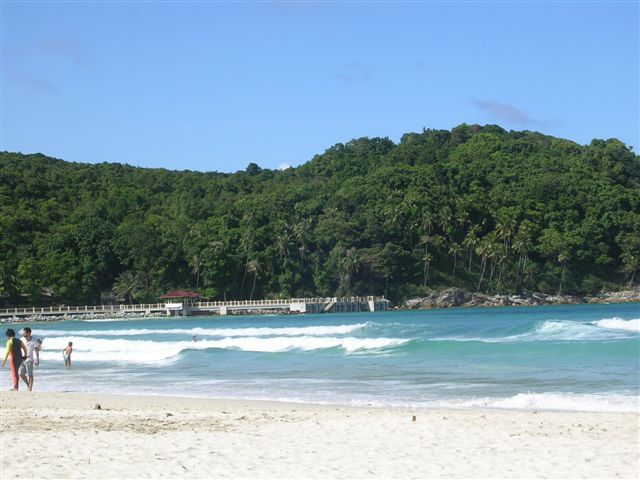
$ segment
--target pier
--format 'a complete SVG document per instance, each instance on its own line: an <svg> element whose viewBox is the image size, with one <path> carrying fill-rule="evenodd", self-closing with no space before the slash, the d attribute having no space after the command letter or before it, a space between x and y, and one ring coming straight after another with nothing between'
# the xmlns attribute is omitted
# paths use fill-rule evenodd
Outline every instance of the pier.
<svg viewBox="0 0 640 480"><path fill-rule="evenodd" d="M366 297L337 297L249 300L208 302L170 302L150 304L75 306L56 306L0 309L0 321L4 321L32 316L50 316L89 315L94 314L118 316L129 313L140 313L148 315L171 316L250 314L275 313L327 313L372 311L389 310L390 302L383 297L368 296Z"/></svg>

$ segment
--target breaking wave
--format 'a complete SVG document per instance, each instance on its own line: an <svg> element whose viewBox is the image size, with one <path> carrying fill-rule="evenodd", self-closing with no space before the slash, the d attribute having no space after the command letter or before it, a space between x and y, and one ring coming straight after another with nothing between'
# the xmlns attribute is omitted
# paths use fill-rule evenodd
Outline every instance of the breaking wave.
<svg viewBox="0 0 640 480"><path fill-rule="evenodd" d="M62 351L69 341L74 341L74 351L73 356L75 361L120 362L148 363L167 362L177 360L178 355L187 350L225 349L252 352L285 352L294 350L307 351L337 348L350 353L383 349L404 343L409 340L394 338L317 337L311 336L288 336L266 337L251 336L247 337L227 337L216 340L161 342L146 340L107 339L88 337L49 337L40 356L45 360L59 359Z"/></svg>
<svg viewBox="0 0 640 480"><path fill-rule="evenodd" d="M100 330L40 330L34 329L34 336L52 335L57 336L129 336L152 335L180 335L204 337L242 337L253 336L257 337L266 336L288 336L311 335L342 335L351 333L366 327L369 323L359 323L350 325L291 327L260 327L238 328L208 328L196 327L188 329L122 329Z"/></svg>
<svg viewBox="0 0 640 480"><path fill-rule="evenodd" d="M640 397L624 395L596 395L565 393L521 393L514 396L505 397L478 398L447 404L451 406L466 408L490 408L514 410L535 410L568 411L603 412L640 412Z"/></svg>
<svg viewBox="0 0 640 480"><path fill-rule="evenodd" d="M636 332L640 332L640 319L625 320L615 317L617 318L605 319L595 322L596 326L607 329L620 330L624 330Z"/></svg>
<svg viewBox="0 0 640 480"><path fill-rule="evenodd" d="M587 341L620 340L638 337L634 332L640 332L640 319L632 320L625 320L614 318L585 323L572 321L547 320L535 326L531 331L515 335L483 337L464 337L460 336L435 338L431 340L448 341L500 343L544 341Z"/></svg>

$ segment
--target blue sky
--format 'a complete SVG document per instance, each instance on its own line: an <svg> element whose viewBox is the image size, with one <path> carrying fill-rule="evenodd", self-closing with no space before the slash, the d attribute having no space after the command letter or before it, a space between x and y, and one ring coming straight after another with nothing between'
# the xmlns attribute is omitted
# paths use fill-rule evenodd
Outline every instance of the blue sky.
<svg viewBox="0 0 640 480"><path fill-rule="evenodd" d="M617 138L640 150L639 89L639 2L629 2L168 2L158 1L66 2L1 1L0 149L28 153L39 152L73 162L118 162L147 167L231 172L244 169L252 161L265 168L302 164L336 143L360 137L389 137L396 143L404 133L430 128L450 129L462 123L498 124L507 129L534 130L586 144L594 138Z"/></svg>

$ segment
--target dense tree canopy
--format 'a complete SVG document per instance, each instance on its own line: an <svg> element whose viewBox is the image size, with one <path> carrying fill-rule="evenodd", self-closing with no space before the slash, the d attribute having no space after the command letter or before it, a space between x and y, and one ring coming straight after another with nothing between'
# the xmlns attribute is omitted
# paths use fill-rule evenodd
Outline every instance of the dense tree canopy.
<svg viewBox="0 0 640 480"><path fill-rule="evenodd" d="M640 159L619 140L594 140L587 146L533 132L508 132L497 126L460 126L451 130L429 130L404 135L398 145L385 138L363 138L333 146L304 165L282 171L266 170L251 162L245 171L228 174L138 168L119 164L76 164L37 155L0 152L0 295L11 297L25 293L35 303L43 292L49 292L58 303L95 303L102 291L113 290L124 301L154 301L169 288L193 288L217 299L359 294L385 294L394 301L435 288L457 286L495 294L531 290L553 293L590 293L603 289L616 289L635 281L640 265Z"/></svg>

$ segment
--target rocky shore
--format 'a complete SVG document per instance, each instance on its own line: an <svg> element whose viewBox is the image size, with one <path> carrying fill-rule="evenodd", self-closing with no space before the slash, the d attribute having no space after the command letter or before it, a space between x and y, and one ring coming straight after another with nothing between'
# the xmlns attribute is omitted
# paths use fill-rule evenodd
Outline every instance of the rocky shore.
<svg viewBox="0 0 640 480"><path fill-rule="evenodd" d="M640 302L640 289L617 292L603 292L594 296L553 295L536 292L526 292L515 295L488 295L476 292L470 292L462 289L453 288L440 291L435 291L424 297L408 299L396 309L427 309L461 307L486 307L509 306L526 306L560 304L618 303L635 302Z"/></svg>

